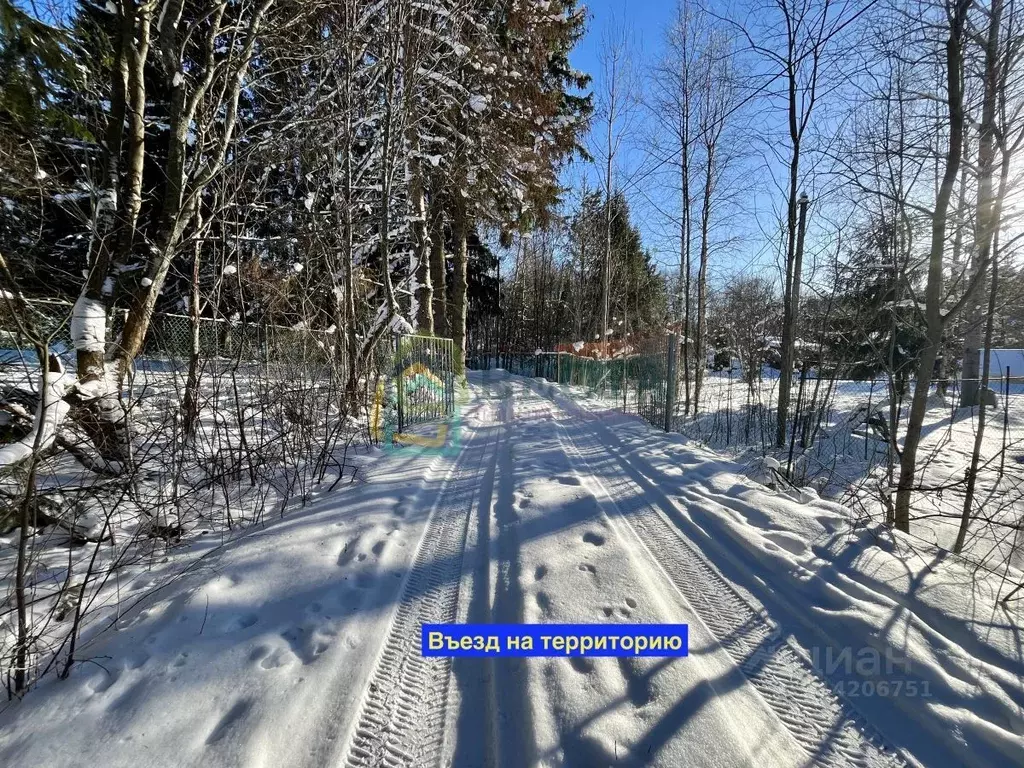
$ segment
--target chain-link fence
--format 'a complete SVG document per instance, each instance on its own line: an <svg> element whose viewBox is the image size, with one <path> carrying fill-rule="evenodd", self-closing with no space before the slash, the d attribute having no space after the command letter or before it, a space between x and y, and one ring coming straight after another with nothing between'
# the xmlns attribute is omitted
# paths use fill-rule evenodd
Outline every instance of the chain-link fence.
<svg viewBox="0 0 1024 768"><path fill-rule="evenodd" d="M675 397L674 385L677 379L675 349L678 345L678 337L667 335L636 341L627 346L619 345L610 359L583 356L568 352L537 352L533 354L503 354L496 357L477 356L469 359L469 368L476 370L501 368L514 374L546 379L553 382L581 388L606 400L610 406L623 412L640 416L653 425L663 428L669 423Z"/></svg>
<svg viewBox="0 0 1024 768"><path fill-rule="evenodd" d="M680 350L672 338L661 337L626 349L622 357L599 359L563 352L473 359L470 367L494 367L579 388L611 408L641 416L651 424L743 459L765 482L810 487L824 495L841 499L869 517L882 516L891 505L899 475L902 445L914 391L914 381L880 375L873 379L851 379L837 369L805 369L794 377L782 443L778 441L779 372L767 367L751 373L731 364L721 370L699 367L692 358L685 367L676 362ZM1023 568L1020 530L1024 519L1024 378L1007 369L993 371L983 390L985 420L978 404L961 405L961 379L935 384L929 394L918 458L913 505L914 531L935 545L950 550L967 507L973 523L964 551L982 568L1012 563ZM770 457L772 469L759 470L762 456ZM972 471L976 474L972 496L966 481Z"/></svg>
<svg viewBox="0 0 1024 768"><path fill-rule="evenodd" d="M452 415L455 403L454 349L452 340L379 333L354 366L344 355L342 334L305 328L162 313L154 316L132 372L121 382L116 375L77 378L70 324L73 306L67 302L31 301L26 317L13 316L6 300L0 302L0 444L26 459L0 466L0 535L33 528L25 546L0 552L0 612L10 616L12 601L24 598L34 606L24 625L31 639L27 646L0 621L0 677L14 665L31 681L55 664L71 664L73 645L68 638L88 624L90 605L104 605L103 586L120 566L154 563L184 539L206 533L224 536L307 503L321 486L331 489L353 479L362 461L350 458L352 445L398 437L405 427ZM68 370L40 366L29 336L41 334ZM107 345L116 344L123 328L124 314L116 309L107 318ZM61 563L69 576L55 581L35 563ZM20 568L27 575L20 585L9 576ZM440 443L453 431L439 426ZM381 423L392 417L398 431ZM76 612L73 622L62 619L70 611Z"/></svg>
<svg viewBox="0 0 1024 768"><path fill-rule="evenodd" d="M323 365L329 363L336 344L335 333L308 329L301 326L290 327L237 319L199 317L157 312L152 318L138 362L143 368L161 364L184 364L193 356L203 359L285 365ZM71 356L74 347L69 328L73 305L62 301L33 299L29 303L31 324L37 331L50 339L50 346L56 353ZM0 361L21 363L33 357L34 353L6 302L0 302ZM126 312L114 307L107 317L108 344L119 338Z"/></svg>
<svg viewBox="0 0 1024 768"><path fill-rule="evenodd" d="M0 535L31 525L33 532L22 549L0 553L0 611L9 615L15 594L33 603L33 614L25 619L31 641L27 650L0 621L0 674L16 665L30 680L55 664L70 664L69 634L89 625L89 606L103 604L102 587L120 566L153 562L181 541L203 533L227 535L308 502L315 487L351 481L356 469L349 447L370 437L361 405L381 359L371 354L354 373L340 353L340 334L251 322L167 314L154 315L132 373L121 383L115 375L77 382L75 352L70 332L71 303L32 300L22 318L13 314L8 301L0 301L0 442L8 455L27 457L0 467ZM44 334L51 353L64 359L67 373L47 366L46 387L31 335ZM115 344L123 329L124 313L114 309L107 318L107 344ZM54 583L34 563L63 563L68 575ZM19 587L10 577L16 563L28 574ZM41 407L41 392L58 394ZM31 499L31 516L26 524L24 500ZM72 610L75 621L58 619ZM45 407L46 419L35 417Z"/></svg>

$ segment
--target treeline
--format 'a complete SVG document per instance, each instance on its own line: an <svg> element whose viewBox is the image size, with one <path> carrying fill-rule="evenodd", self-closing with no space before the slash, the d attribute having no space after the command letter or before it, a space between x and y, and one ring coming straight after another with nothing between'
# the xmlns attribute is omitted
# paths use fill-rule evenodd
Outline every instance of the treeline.
<svg viewBox="0 0 1024 768"><path fill-rule="evenodd" d="M590 115L586 76L569 65L568 54L584 31L584 14L573 0L546 2L454 0L313 0L185 0L77 2L63 26L46 25L7 0L0 0L0 146L2 150L0 252L4 259L4 289L15 296L61 296L75 301L79 379L100 380L108 364L121 379L144 343L153 313L160 310L308 327L336 332L336 352L352 383L359 378L377 339L391 327L448 335L464 346L470 261L486 255L484 244L546 221L559 196L558 169L577 150ZM105 350L103 322L114 306L128 311L116 344Z"/></svg>
<svg viewBox="0 0 1024 768"><path fill-rule="evenodd" d="M482 306L471 325L470 354L485 356L534 353L538 349L551 352L558 344L596 342L602 340L602 310L606 246L611 245L608 340L617 343L643 339L652 334L664 334L668 320L666 281L642 243L640 232L631 220L625 196L616 193L609 202L600 192L585 190L573 212L531 232L528 237L519 237L507 251L504 269L497 286L499 300Z"/></svg>
<svg viewBox="0 0 1024 768"><path fill-rule="evenodd" d="M629 247L611 237L618 215L598 220L599 244L593 253L602 272L599 291L591 280L580 281L579 254L587 238L555 229L534 236L502 276L507 315L496 345L527 351L556 342L585 341L640 328L667 306L661 327L681 329L685 345L685 407L696 415L703 373L712 352L742 358L749 376L760 376L764 362L779 368L774 444L785 446L800 372L811 366L837 375L888 380L893 402L906 397L906 408L893 410L889 432L895 466L886 498L889 522L908 529L912 496L920 487L917 456L931 390L959 379L959 405L980 408L980 435L985 431L985 391L994 375L986 349L1024 346L1021 326L1020 152L1024 143L1024 27L1018 7L1003 0L928 0L910 5L894 0L837 3L826 0L745 1L714 10L694 0L679 0L658 55L648 57L622 28L606 34L596 92L596 121L588 143L602 200L626 194L635 208L642 204L664 261L669 253L675 264L641 300L623 297L643 284L627 267ZM583 219L586 204L577 204L566 218ZM547 255L559 237L568 241ZM979 462L980 437L971 462Z"/></svg>
<svg viewBox="0 0 1024 768"><path fill-rule="evenodd" d="M9 582L0 607L9 618L0 634L0 674L10 695L19 695L49 670L71 674L85 617L118 567L161 557L165 547L198 531L223 533L308 502L312 486L352 478L348 447L370 431L360 409L373 400L391 332L449 335L464 351L470 302L481 308L496 300L491 246L548 222L560 198L559 169L579 148L591 114L586 75L571 68L568 55L584 31L584 13L574 0L80 0L35 17L17 0L0 0L0 299L5 347L35 348L39 362L9 376L1 396L0 531L16 536ZM53 322L36 299L63 299L76 359L64 360ZM36 566L56 550L68 569L57 585ZM189 342L168 361L155 358L164 332Z"/></svg>

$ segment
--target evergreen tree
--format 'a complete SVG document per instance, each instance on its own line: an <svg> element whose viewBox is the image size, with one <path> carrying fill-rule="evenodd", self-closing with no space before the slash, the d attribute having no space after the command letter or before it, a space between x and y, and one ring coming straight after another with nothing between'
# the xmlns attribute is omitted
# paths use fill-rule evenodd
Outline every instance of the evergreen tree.
<svg viewBox="0 0 1024 768"><path fill-rule="evenodd" d="M845 263L839 267L836 281L842 288L837 298L835 316L830 322L826 341L829 360L848 366L849 374L856 378L869 378L887 370L905 384L917 364L925 339L919 310L907 285L907 276L914 276L901 245L906 234L890 221L875 219L862 230Z"/></svg>

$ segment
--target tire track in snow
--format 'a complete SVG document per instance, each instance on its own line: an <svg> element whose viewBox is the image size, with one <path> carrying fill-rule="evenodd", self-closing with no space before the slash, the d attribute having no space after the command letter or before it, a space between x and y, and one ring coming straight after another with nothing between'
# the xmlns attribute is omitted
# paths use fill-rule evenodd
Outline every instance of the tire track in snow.
<svg viewBox="0 0 1024 768"><path fill-rule="evenodd" d="M503 427L495 425L479 445L477 428L465 441L438 491L407 581L402 589L399 603L368 685L350 741L344 765L350 768L431 766L440 763L444 737L451 659L422 657L420 651L420 624L443 623L455 621L468 523L487 464L494 461Z"/></svg>
<svg viewBox="0 0 1024 768"><path fill-rule="evenodd" d="M461 623L517 623L523 621L519 577L518 519L514 507L514 474L513 445L518 444L514 418L515 383L500 378L495 383L485 373L482 384L485 391L500 398L501 419L505 426L495 457L483 477L481 494L471 516L465 554L463 580L457 621ZM468 768L533 765L534 748L531 711L526 691L525 658L458 658L453 660L449 704L455 713L448 727L444 765Z"/></svg>
<svg viewBox="0 0 1024 768"><path fill-rule="evenodd" d="M641 545L700 618L796 740L816 766L874 768L908 765L906 760L885 744L883 737L844 700L838 697L801 654L791 647L764 611L753 606L704 558L697 547L648 499L648 490L629 477L630 469L622 458L604 443L579 408L572 414L542 384L539 393L585 435L580 441L561 419L554 419L562 445L570 444L573 462L581 465L599 487L616 517L627 524ZM620 467L596 469L587 455L605 456ZM623 505L630 499L642 500L627 512Z"/></svg>

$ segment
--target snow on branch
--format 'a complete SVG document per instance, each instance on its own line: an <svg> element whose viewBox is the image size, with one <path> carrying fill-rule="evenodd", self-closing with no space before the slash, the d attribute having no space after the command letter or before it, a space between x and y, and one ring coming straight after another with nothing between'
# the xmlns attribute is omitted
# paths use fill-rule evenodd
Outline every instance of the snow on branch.
<svg viewBox="0 0 1024 768"><path fill-rule="evenodd" d="M72 313L70 325L70 332L76 351L97 352L101 353L105 350L106 330L106 311L103 303L81 295L76 302Z"/></svg>
<svg viewBox="0 0 1024 768"><path fill-rule="evenodd" d="M74 376L65 371L56 356L51 356L51 361L55 361L60 370L41 375L46 381L34 421L33 428L27 436L20 440L0 448L0 468L8 468L16 466L31 456L37 448L41 454L51 447L55 440L59 429L71 407L63 398L68 388L74 381Z"/></svg>

